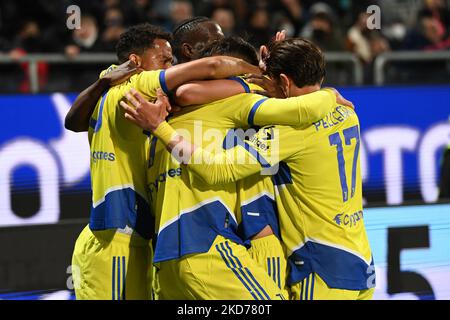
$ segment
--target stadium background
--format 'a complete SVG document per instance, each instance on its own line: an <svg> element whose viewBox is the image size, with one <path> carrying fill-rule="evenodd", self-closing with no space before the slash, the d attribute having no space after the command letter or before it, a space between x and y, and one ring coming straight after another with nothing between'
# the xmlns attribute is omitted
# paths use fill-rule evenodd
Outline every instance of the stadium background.
<svg viewBox="0 0 450 320"><path fill-rule="evenodd" d="M319 44L326 53L328 64L326 84L334 86L355 103L361 121L362 143L361 157L365 200L365 221L374 254L377 274L376 299L450 299L450 203L444 199L437 199L442 155L450 142L450 0L393 0L367 1L337 0L321 1L287 0L278 1L226 0L166 0L16 1L2 0L0 4L0 215L0 299L73 299L69 264L75 239L87 221L90 206L89 150L86 134L75 134L64 129L64 117L77 93L96 80L100 70L114 61L114 45L119 35L127 26L148 21L170 30L179 22L194 15L205 15L218 21L226 35L241 35L256 46L266 43L278 29L286 29L289 36L305 36ZM81 8L82 20L81 30L72 31L67 28L67 7L74 4ZM381 10L381 29L369 30L365 13L370 5L378 5Z"/></svg>

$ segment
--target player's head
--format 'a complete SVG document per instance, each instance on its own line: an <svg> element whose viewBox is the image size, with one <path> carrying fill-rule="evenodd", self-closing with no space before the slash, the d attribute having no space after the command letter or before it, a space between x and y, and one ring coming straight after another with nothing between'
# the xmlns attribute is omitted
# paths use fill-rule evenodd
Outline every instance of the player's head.
<svg viewBox="0 0 450 320"><path fill-rule="evenodd" d="M173 37L174 53L179 63L188 62L198 57L198 53L202 51L208 44L224 37L223 33L220 26L217 23L206 17L197 17L181 22L173 31Z"/></svg>
<svg viewBox="0 0 450 320"><path fill-rule="evenodd" d="M272 43L269 48L269 54L265 61L268 75L276 80L282 89L286 96L299 95L295 93L303 88L310 87L320 87L325 77L325 60L322 51L312 42L304 39L294 38Z"/></svg>
<svg viewBox="0 0 450 320"><path fill-rule="evenodd" d="M215 56L220 55L229 56L239 58L253 65L258 65L258 58L256 49L249 43L242 38L241 37L231 36L222 39L211 43L205 48L201 54L201 57Z"/></svg>
<svg viewBox="0 0 450 320"><path fill-rule="evenodd" d="M116 53L120 63L130 60L134 61L137 65L145 70L150 70L165 69L171 66L173 58L171 46L169 42L171 39L171 34L164 31L160 28L147 23L145 23L131 27L121 34L116 47Z"/></svg>

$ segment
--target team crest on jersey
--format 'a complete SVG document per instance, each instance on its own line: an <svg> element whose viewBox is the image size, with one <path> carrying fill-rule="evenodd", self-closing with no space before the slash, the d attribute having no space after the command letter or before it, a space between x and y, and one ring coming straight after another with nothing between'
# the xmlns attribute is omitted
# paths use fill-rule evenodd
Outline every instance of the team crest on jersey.
<svg viewBox="0 0 450 320"><path fill-rule="evenodd" d="M269 141L274 139L274 126L269 126L271 127L266 127L262 129L261 140L264 140Z"/></svg>

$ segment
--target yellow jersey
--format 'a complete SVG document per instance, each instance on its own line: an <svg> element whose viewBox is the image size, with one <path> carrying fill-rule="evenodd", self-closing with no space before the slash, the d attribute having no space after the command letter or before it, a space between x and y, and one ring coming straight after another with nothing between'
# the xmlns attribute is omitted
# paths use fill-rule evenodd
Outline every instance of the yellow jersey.
<svg viewBox="0 0 450 320"><path fill-rule="evenodd" d="M124 97L126 92L133 87L149 99L156 99L156 89L161 87L167 91L165 84L165 70L157 71L145 71L133 76L125 82L109 89L98 102L90 121L90 126L88 134L90 146L90 162L92 197L92 205L89 225L92 230L123 229L128 227L134 230L145 239L150 239L154 231L154 222L150 213L146 189L146 172L149 153L149 133L143 131L124 118L124 112L119 103ZM113 66L101 73L103 74L111 70Z"/></svg>
<svg viewBox="0 0 450 320"><path fill-rule="evenodd" d="M191 158L200 157L205 160L201 163L190 163L189 168L197 175L210 184L227 183L255 174L263 168L270 168L278 170L273 178L276 189L276 197L282 241L288 249L289 263L291 271L288 282L293 284L301 281L312 273L316 273L332 288L352 290L363 290L374 286L374 271L372 255L363 220L362 187L359 156L360 138L359 120L356 113L350 108L336 104L331 112L322 119L306 126L271 126L263 128L249 140L236 142L236 148L213 155L199 147Z"/></svg>
<svg viewBox="0 0 450 320"><path fill-rule="evenodd" d="M159 262L179 258L187 254L207 252L216 237L220 235L239 244L244 243L237 231L240 217L236 215L238 208L236 188L237 184L233 182L213 187L208 186L200 179L195 179L191 172L184 167L166 150L163 144L154 137L151 142L148 175L148 189L152 211L155 215L157 237L154 261ZM182 113L169 120L170 124L187 139L214 153L219 152L233 142L234 128L248 128L254 125L264 125L273 123L290 124L310 123L319 119L329 111L336 101L334 93L324 90L308 96L286 99L271 99L255 94L245 93L204 105L185 108Z"/></svg>

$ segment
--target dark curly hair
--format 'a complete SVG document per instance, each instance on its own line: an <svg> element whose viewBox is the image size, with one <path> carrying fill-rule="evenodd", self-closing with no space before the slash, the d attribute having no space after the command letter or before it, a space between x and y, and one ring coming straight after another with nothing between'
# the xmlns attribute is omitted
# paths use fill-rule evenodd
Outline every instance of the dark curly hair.
<svg viewBox="0 0 450 320"><path fill-rule="evenodd" d="M118 42L116 46L116 52L119 62L122 63L128 60L129 55L133 53L138 55L142 55L146 49L154 47L154 41L157 39L163 39L169 41L173 40L171 34L156 26L146 23L142 24L136 25L129 28L123 33L120 36Z"/></svg>
<svg viewBox="0 0 450 320"><path fill-rule="evenodd" d="M325 76L325 60L322 52L317 45L308 40L299 38L295 38L273 43L269 46L269 56L264 60L267 67L267 73L277 80L282 73L290 77L299 88L311 85L320 84Z"/></svg>
<svg viewBox="0 0 450 320"><path fill-rule="evenodd" d="M185 62L182 55L182 43L192 43L191 38L193 34L200 32L203 23L208 22L213 22L211 19L203 16L197 16L183 21L176 26L173 30L173 52L179 63Z"/></svg>

